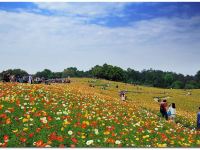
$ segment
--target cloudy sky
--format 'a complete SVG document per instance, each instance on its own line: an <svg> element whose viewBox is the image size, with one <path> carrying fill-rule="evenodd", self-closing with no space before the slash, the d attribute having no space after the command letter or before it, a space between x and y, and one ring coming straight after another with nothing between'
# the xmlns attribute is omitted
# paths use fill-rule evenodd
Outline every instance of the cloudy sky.
<svg viewBox="0 0 200 150"><path fill-rule="evenodd" d="M74 66L81 70L87 70L96 64L101 65L105 63L119 66L125 69L129 67L139 71L152 68L167 71L171 71L184 74L194 75L200 68L200 3L121 3L6 3L0 2L0 71L12 68L20 68L32 73L48 68L54 71L63 71L64 68Z"/></svg>

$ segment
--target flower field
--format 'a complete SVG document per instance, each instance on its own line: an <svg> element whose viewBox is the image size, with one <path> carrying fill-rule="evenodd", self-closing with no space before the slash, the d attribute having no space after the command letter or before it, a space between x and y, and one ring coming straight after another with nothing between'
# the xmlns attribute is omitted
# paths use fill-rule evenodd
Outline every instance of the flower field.
<svg viewBox="0 0 200 150"><path fill-rule="evenodd" d="M200 147L200 132L183 126L181 123L175 124L177 123L167 122L161 118L147 107L141 107L141 103L131 101L130 99L126 102L121 102L118 97L118 90L113 91L113 88L102 90L98 88L89 87L87 83L83 80L74 80L74 82L67 84L53 84L49 85L37 84L1 83L0 84L0 147ZM194 123L194 119L190 121Z"/></svg>

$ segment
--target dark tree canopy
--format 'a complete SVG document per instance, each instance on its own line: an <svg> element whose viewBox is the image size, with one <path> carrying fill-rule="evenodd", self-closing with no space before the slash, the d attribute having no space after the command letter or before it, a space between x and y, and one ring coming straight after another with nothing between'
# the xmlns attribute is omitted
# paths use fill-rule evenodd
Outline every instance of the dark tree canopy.
<svg viewBox="0 0 200 150"><path fill-rule="evenodd" d="M117 66L110 65L105 63L101 66L97 65L93 67L89 70L87 71L81 71L79 70L75 67L70 67L65 69L61 72L53 72L49 69L45 69L42 71L37 72L34 76L40 77L44 77L45 79L60 78L67 78L68 76L73 77L90 77L104 79L123 82L149 86L156 87L164 88L187 89L191 89L200 88L200 70L197 72L195 76L179 74L172 72L166 72L159 70L155 70L151 69L147 70L137 71L133 69L129 68L125 70ZM20 69L10 69L0 73L0 81L2 78L3 74L8 73L20 76L20 77L28 75L29 74L25 71Z"/></svg>

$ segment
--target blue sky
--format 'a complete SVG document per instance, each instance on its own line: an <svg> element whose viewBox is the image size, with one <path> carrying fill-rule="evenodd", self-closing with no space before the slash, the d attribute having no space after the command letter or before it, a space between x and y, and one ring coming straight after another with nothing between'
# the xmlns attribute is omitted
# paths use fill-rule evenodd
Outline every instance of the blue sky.
<svg viewBox="0 0 200 150"><path fill-rule="evenodd" d="M10 68L21 68L26 70L31 74L49 67L52 71L61 71L65 68L72 66L76 66L81 70L87 70L98 63L100 65L106 62L110 64L119 66L125 69L130 67L136 70L148 69L152 68L161 70L193 75L200 69L200 13L200 2L192 3L174 2L160 3L156 2L152 3L67 3L17 3L11 2L7 3L1 2L0 5L0 61L0 71Z"/></svg>

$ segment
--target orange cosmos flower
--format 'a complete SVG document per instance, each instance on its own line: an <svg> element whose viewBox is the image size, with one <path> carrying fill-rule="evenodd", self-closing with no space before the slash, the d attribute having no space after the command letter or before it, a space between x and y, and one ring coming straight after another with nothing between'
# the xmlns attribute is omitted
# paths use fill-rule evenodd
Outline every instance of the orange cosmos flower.
<svg viewBox="0 0 200 150"><path fill-rule="evenodd" d="M39 140L36 142L36 146L39 147L43 145L43 141L41 140Z"/></svg>
<svg viewBox="0 0 200 150"><path fill-rule="evenodd" d="M21 136L20 141L24 143L24 141L25 143L27 139L22 137Z"/></svg>
<svg viewBox="0 0 200 150"><path fill-rule="evenodd" d="M64 140L62 136L57 136L56 140L60 142L63 142Z"/></svg>
<svg viewBox="0 0 200 150"><path fill-rule="evenodd" d="M41 128L37 128L36 131L37 133L41 131Z"/></svg>
<svg viewBox="0 0 200 150"><path fill-rule="evenodd" d="M10 118L7 118L6 120L6 124L10 124L11 122Z"/></svg>

